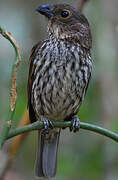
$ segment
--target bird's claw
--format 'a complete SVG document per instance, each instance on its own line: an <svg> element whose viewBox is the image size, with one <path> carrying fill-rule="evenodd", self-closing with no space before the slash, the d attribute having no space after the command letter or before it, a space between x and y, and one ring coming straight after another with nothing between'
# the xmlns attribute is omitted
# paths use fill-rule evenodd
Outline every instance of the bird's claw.
<svg viewBox="0 0 118 180"><path fill-rule="evenodd" d="M54 127L52 122L50 122L52 121L44 117L42 117L41 120L43 121L44 125L44 131L47 135L49 131L48 129L50 128L53 129L53 127Z"/></svg>
<svg viewBox="0 0 118 180"><path fill-rule="evenodd" d="M72 124L70 128L70 131L76 132L79 131L80 127L80 121L77 115L73 117L71 122Z"/></svg>

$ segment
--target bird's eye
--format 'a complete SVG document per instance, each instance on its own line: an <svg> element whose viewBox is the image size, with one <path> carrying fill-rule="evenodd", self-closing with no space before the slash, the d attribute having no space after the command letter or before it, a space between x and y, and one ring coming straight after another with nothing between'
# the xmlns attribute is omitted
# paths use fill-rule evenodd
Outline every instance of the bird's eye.
<svg viewBox="0 0 118 180"><path fill-rule="evenodd" d="M61 17L66 18L71 14L69 12L64 10L64 11L61 12Z"/></svg>

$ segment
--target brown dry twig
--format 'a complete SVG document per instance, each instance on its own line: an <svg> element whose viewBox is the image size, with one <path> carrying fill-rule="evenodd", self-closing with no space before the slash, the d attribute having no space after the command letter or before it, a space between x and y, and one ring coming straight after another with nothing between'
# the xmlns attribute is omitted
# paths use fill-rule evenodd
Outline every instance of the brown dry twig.
<svg viewBox="0 0 118 180"><path fill-rule="evenodd" d="M10 99L11 103L10 101L11 111L15 110L14 109L16 104L17 94L16 78L17 74L18 68L21 62L21 56L20 52L19 47L16 41L11 34L12 33L6 32L7 35L11 40L14 44L15 46L14 45L16 56L16 60L13 66L12 77L12 85L10 93Z"/></svg>

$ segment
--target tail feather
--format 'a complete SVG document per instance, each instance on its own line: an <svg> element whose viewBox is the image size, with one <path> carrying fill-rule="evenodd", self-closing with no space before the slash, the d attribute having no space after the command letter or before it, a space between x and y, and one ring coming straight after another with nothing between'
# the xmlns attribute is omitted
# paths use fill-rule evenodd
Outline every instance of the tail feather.
<svg viewBox="0 0 118 180"><path fill-rule="evenodd" d="M51 178L55 176L56 175L57 163L57 153L59 140L60 130L57 131L51 130L50 129L49 134L45 134L41 132L39 132L38 149L37 156L36 167L35 172L37 177L42 178L40 177L47 178Z"/></svg>
<svg viewBox="0 0 118 180"><path fill-rule="evenodd" d="M38 148L36 160L35 173L36 177L43 177L44 176L42 166L42 159L43 145L44 144L42 139L41 141L41 134L39 130L38 132Z"/></svg>

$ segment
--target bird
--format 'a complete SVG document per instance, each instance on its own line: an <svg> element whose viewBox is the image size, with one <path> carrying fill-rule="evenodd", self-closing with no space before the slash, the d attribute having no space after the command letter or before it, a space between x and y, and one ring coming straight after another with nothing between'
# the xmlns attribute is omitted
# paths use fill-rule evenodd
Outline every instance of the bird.
<svg viewBox="0 0 118 180"><path fill-rule="evenodd" d="M92 59L91 54L92 42L92 38L90 26L87 19L84 14L80 11L68 4L63 3L61 4L51 4L41 5L35 10L39 13L45 17L47 21L47 30L48 34L45 40L39 42L33 47L31 52L29 69L28 86L28 106L29 116L31 123L38 121L43 121L44 125L43 129L38 131L38 147L36 165L35 169L35 173L37 178L45 178L49 179L54 177L56 175L57 167L57 155L58 149L59 139L61 128L54 127L53 124L54 121L71 121L71 125L70 130L74 132L78 131L80 127L80 122L79 118L77 114L84 99L91 78L92 68Z"/></svg>

